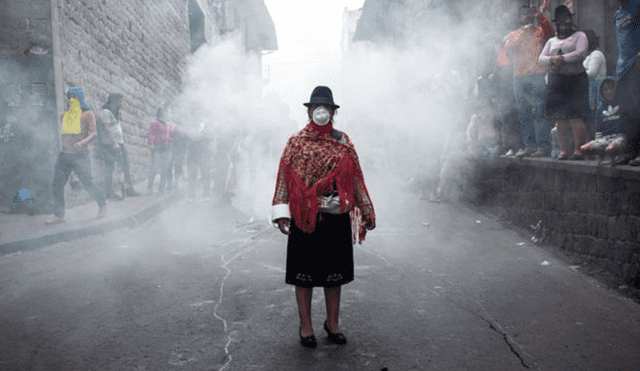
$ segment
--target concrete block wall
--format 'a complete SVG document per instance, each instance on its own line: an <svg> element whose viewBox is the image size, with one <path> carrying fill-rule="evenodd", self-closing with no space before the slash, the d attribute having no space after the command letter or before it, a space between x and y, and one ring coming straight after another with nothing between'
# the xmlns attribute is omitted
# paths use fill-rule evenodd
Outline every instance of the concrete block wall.
<svg viewBox="0 0 640 371"><path fill-rule="evenodd" d="M88 103L96 110L102 107L109 93L118 92L125 96L121 113L126 146L129 154L132 175L135 182L143 181L147 176L150 159L150 150L146 140L148 126L154 118L158 107L181 91L182 77L190 50L189 22L187 1L180 0L147 1L141 0L52 0L57 20L52 29L60 42L55 55L59 62L61 79L57 88L63 99L68 86L77 85L83 88ZM87 201L86 193L73 191L67 186L67 208ZM102 179L98 164L94 161L94 173L98 181Z"/></svg>
<svg viewBox="0 0 640 371"><path fill-rule="evenodd" d="M605 269L620 280L634 287L640 288L640 169L627 166L611 168L607 166L596 167L594 161L562 162L549 159L528 159L520 160L497 158L479 160L466 184L473 184L474 192L469 200L479 205L494 208L503 216L517 225L527 228L540 222L542 227L539 237L544 237L544 242L578 254L594 265Z"/></svg>

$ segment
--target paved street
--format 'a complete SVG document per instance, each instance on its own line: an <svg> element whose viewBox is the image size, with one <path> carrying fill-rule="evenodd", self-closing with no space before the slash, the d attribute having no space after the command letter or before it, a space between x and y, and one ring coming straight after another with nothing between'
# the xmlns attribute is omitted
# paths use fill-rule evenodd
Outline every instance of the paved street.
<svg viewBox="0 0 640 371"><path fill-rule="evenodd" d="M284 284L285 236L262 221L215 203L187 205L183 200L175 203L158 216L137 227L34 250L0 256L0 369L5 370L401 370L629 370L640 369L640 307L599 284L553 254L552 250L531 244L527 238L476 212L455 205L430 203L409 192L385 193L376 188L376 179L372 177L372 195L379 215L378 226L355 251L356 280L342 289L341 325L349 344L342 346L327 344L323 330L324 302L321 288L314 291L313 320L319 347L307 350L299 345L297 312L293 288Z"/></svg>

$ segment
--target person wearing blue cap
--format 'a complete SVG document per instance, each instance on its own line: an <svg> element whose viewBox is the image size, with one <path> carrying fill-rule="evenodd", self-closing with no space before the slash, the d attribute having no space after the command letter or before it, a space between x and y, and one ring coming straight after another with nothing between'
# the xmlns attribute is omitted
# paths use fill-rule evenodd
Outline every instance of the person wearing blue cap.
<svg viewBox="0 0 640 371"><path fill-rule="evenodd" d="M85 101L82 89L78 87L71 87L67 93L69 109L62 115L61 122L62 129L61 142L61 151L55 164L53 185L54 217L46 221L47 224L55 224L64 222L65 209L64 188L72 171L76 172L85 189L99 205L98 217L104 217L107 209L105 197L94 185L91 173L91 168L88 144L97 137L95 117L89 106Z"/></svg>

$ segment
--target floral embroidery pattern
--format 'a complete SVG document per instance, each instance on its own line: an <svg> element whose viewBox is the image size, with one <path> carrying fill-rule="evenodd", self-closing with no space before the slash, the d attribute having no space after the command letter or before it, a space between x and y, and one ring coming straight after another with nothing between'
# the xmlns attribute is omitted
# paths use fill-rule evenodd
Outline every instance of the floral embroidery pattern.
<svg viewBox="0 0 640 371"><path fill-rule="evenodd" d="M344 281L344 277L343 277L342 273L332 273L334 274L330 274L326 279L326 282L340 282ZM313 279L311 275L302 273L297 273L295 277L295 280L303 282L309 282L313 281Z"/></svg>
<svg viewBox="0 0 640 371"><path fill-rule="evenodd" d="M309 282L313 280L312 279L311 275L300 273L299 272L296 276L296 280L305 282Z"/></svg>

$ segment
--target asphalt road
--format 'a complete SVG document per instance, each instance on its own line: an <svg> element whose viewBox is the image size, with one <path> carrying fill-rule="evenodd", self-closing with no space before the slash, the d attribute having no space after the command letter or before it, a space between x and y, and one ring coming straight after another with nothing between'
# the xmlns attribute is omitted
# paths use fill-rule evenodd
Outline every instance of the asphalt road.
<svg viewBox="0 0 640 371"><path fill-rule="evenodd" d="M342 289L341 326L349 342L344 347L327 343L323 332L324 302L321 288L314 291L313 318L319 345L315 350L299 346L297 313L293 288L284 283L285 237L262 220L252 220L234 209L214 204L176 204L155 219L139 227L23 253L0 256L0 370L470 370L640 370L640 306L608 289L555 255L552 250L531 244L527 239L490 218L455 205L430 203L409 192L382 195L373 191L378 213L378 228L369 234L367 241L355 249L356 280Z"/></svg>

